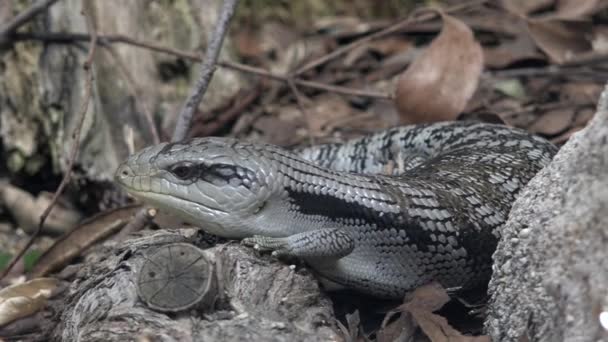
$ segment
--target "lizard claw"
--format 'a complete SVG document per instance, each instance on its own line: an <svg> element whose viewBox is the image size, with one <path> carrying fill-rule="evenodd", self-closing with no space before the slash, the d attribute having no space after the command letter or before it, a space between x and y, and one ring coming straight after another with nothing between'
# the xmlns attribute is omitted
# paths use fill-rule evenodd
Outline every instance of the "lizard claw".
<svg viewBox="0 0 608 342"><path fill-rule="evenodd" d="M258 235L254 235L254 236L243 239L241 243L246 246L252 247L256 250L262 252L266 252L271 251L272 256L280 257L289 254L287 246L287 243L284 238L275 238L262 236Z"/></svg>

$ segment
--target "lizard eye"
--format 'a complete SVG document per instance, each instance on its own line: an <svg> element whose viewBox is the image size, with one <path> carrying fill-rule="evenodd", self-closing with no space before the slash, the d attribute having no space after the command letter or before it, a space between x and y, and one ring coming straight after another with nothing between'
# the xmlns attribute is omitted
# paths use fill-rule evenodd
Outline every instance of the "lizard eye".
<svg viewBox="0 0 608 342"><path fill-rule="evenodd" d="M196 171L196 166L190 163L181 163L179 164L173 165L169 170L170 172L178 178L184 180L192 177Z"/></svg>

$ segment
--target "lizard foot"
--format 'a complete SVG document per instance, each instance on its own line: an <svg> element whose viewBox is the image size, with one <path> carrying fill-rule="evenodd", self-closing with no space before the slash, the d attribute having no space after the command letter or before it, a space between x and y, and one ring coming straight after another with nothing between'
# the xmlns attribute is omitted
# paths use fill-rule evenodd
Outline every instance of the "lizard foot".
<svg viewBox="0 0 608 342"><path fill-rule="evenodd" d="M270 255L277 257L281 257L291 255L291 249L288 242L285 238L275 238L258 235L253 236L248 238L243 239L241 243L246 246L252 247L256 250L261 252L265 252L272 251Z"/></svg>

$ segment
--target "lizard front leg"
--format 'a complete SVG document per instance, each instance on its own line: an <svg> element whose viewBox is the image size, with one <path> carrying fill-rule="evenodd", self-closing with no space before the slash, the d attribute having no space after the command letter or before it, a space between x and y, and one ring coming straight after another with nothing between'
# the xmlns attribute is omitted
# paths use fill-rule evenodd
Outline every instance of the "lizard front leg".
<svg viewBox="0 0 608 342"><path fill-rule="evenodd" d="M246 238L241 242L245 245L250 246L262 251L272 251L272 255L279 257L291 256L305 259L308 258L327 257L339 259L351 253L355 247L355 243L349 234L342 229L336 228L326 228L295 234L290 236L277 238L255 235L252 237Z"/></svg>

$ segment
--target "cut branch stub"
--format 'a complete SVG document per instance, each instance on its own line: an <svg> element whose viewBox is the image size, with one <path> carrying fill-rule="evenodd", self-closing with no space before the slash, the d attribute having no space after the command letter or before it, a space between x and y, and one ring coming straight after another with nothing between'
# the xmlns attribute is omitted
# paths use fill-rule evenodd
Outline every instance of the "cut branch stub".
<svg viewBox="0 0 608 342"><path fill-rule="evenodd" d="M146 258L138 273L137 282L137 290L140 299L152 309L164 312L175 312L188 309L200 303L204 307L213 306L218 289L214 286L215 280L213 262L207 259L202 250L188 243L171 243L160 247L151 252Z"/></svg>

